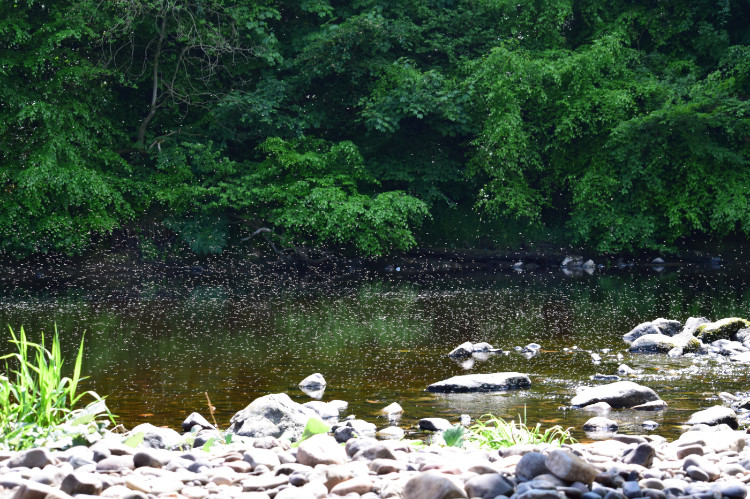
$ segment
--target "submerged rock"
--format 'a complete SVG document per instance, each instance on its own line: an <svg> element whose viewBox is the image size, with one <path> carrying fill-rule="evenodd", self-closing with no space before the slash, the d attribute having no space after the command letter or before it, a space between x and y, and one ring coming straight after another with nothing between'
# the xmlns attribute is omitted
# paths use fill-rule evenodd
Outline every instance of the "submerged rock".
<svg viewBox="0 0 750 499"><path fill-rule="evenodd" d="M606 402L614 408L629 408L652 401L660 400L659 396L652 389L630 381L619 381L610 384L587 388L577 395L571 401L571 405L581 407L600 402Z"/></svg>
<svg viewBox="0 0 750 499"><path fill-rule="evenodd" d="M501 391L513 389L521 389L530 388L531 384L528 375L515 372L503 372L505 373L476 374L455 376L432 384L427 387L427 390L431 392L466 392L489 391Z"/></svg>
<svg viewBox="0 0 750 499"><path fill-rule="evenodd" d="M616 432L619 428L619 424L615 421L611 419L599 416L595 417L592 417L583 424L583 430L589 432Z"/></svg>

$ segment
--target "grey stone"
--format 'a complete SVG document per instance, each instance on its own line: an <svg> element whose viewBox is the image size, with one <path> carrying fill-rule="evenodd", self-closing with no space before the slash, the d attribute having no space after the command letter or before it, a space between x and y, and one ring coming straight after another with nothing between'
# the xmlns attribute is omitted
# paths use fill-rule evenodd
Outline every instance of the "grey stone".
<svg viewBox="0 0 750 499"><path fill-rule="evenodd" d="M348 441L351 439L358 437L358 435L353 427L344 425L336 428L333 433L334 437L338 443L343 443Z"/></svg>
<svg viewBox="0 0 750 499"><path fill-rule="evenodd" d="M485 474L476 476L466 481L464 488L468 496L472 498L479 497L483 499L493 499L499 495L511 495L514 489L513 484L508 481L503 475L497 474Z"/></svg>
<svg viewBox="0 0 750 499"><path fill-rule="evenodd" d="M661 334L661 330L651 322L646 322L640 324L624 335L623 339L626 343L630 344L638 338L645 335L650 334Z"/></svg>
<svg viewBox="0 0 750 499"><path fill-rule="evenodd" d="M365 449L380 444L376 439L369 437L361 437L348 440L345 445L345 449L346 453L350 458Z"/></svg>
<svg viewBox="0 0 750 499"><path fill-rule="evenodd" d="M353 460L366 460L371 461L377 459L390 459L394 460L398 458L390 447L384 443L377 442L377 444L366 446L351 456Z"/></svg>
<svg viewBox="0 0 750 499"><path fill-rule="evenodd" d="M685 446L681 446L676 449L676 457L679 459L683 459L690 455L697 455L701 456L704 454L703 445L687 445Z"/></svg>
<svg viewBox="0 0 750 499"><path fill-rule="evenodd" d="M627 464L634 464L648 468L651 467L653 460L656 454L656 449L651 445L647 443L640 443L634 450L624 457L623 461Z"/></svg>
<svg viewBox="0 0 750 499"><path fill-rule="evenodd" d="M143 441L141 445L155 449L172 449L177 447L183 442L183 438L179 433L172 429L168 428L157 427L149 423L143 423L133 428L129 433L133 436L143 432Z"/></svg>
<svg viewBox="0 0 750 499"><path fill-rule="evenodd" d="M502 391L514 389L523 389L530 388L531 384L529 377L527 375L515 372L505 372L501 373L460 375L428 385L428 391L435 392L464 392L487 391Z"/></svg>
<svg viewBox="0 0 750 499"><path fill-rule="evenodd" d="M631 499L636 498L642 497L641 488L638 482L634 481L625 481L622 486L622 493L627 497Z"/></svg>
<svg viewBox="0 0 750 499"><path fill-rule="evenodd" d="M709 477L708 473L699 467L694 465L692 466L688 466L685 470L686 474L692 479L698 481L709 481L710 477Z"/></svg>
<svg viewBox="0 0 750 499"><path fill-rule="evenodd" d="M619 428L619 424L615 421L611 419L599 416L588 419L583 425L583 430L595 432L600 431L617 431Z"/></svg>
<svg viewBox="0 0 750 499"><path fill-rule="evenodd" d="M323 434L318 434L312 436L301 442L297 449L297 459L300 464L304 464L313 467L318 464L343 464L348 459L344 449L333 437Z"/></svg>
<svg viewBox="0 0 750 499"><path fill-rule="evenodd" d="M284 393L263 396L254 400L244 409L235 414L231 419L228 432L247 437L257 437L271 436L295 441L299 439L308 420L319 417L314 411L294 402Z"/></svg>
<svg viewBox="0 0 750 499"><path fill-rule="evenodd" d="M678 348L685 352L693 352L699 350L701 346L701 342L693 336L680 333L675 336L669 336L662 334L649 334L643 335L634 340L629 347L629 351L635 353L667 353L673 349Z"/></svg>
<svg viewBox="0 0 750 499"><path fill-rule="evenodd" d="M474 347L472 343L467 341L452 350L448 355L451 358L463 358L470 357L474 351Z"/></svg>
<svg viewBox="0 0 750 499"><path fill-rule="evenodd" d="M98 462L96 466L96 471L98 472L121 471L127 469L135 469L135 466L133 456L127 455L121 456L111 456Z"/></svg>
<svg viewBox="0 0 750 499"><path fill-rule="evenodd" d="M533 489L518 495L517 494L517 499L562 499L559 493L555 490Z"/></svg>
<svg viewBox="0 0 750 499"><path fill-rule="evenodd" d="M520 461L516 464L515 473L516 479L522 482L531 480L540 475L545 474L550 472L545 463L546 456L539 452L528 452L521 457Z"/></svg>
<svg viewBox="0 0 750 499"><path fill-rule="evenodd" d="M614 408L628 408L651 401L659 400L658 396L653 390L649 388L630 381L620 381L613 383L587 388L577 395L571 401L571 405L576 406L584 406L600 402L607 402Z"/></svg>
<svg viewBox="0 0 750 499"><path fill-rule="evenodd" d="M339 412L337 407L331 405L326 402L318 401L311 401L303 404L303 406L312 410L322 419L325 420L337 419L339 415Z"/></svg>
<svg viewBox="0 0 750 499"><path fill-rule="evenodd" d="M299 384L299 388L307 388L313 390L321 389L327 386L326 380L324 378L321 373L314 373L302 380Z"/></svg>
<svg viewBox="0 0 750 499"><path fill-rule="evenodd" d="M441 418L424 418L419 420L419 427L421 430L432 431L442 431L447 430L452 428L453 426L448 420Z"/></svg>
<svg viewBox="0 0 750 499"><path fill-rule="evenodd" d="M50 464L55 464L57 461L47 449L41 448L36 448L24 451L18 453L7 460L6 465L10 468L22 467L33 468L43 468Z"/></svg>
<svg viewBox="0 0 750 499"><path fill-rule="evenodd" d="M281 464L278 454L272 450L260 448L250 448L245 451L243 455L243 461L248 462L254 471L260 465L266 466L268 469L273 470L280 466Z"/></svg>
<svg viewBox="0 0 750 499"><path fill-rule="evenodd" d="M734 481L730 481L728 482L718 483L711 487L713 491L719 493L722 497L726 497L730 499L744 499L747 495L747 488L742 482Z"/></svg>
<svg viewBox="0 0 750 499"><path fill-rule="evenodd" d="M683 468L691 478L689 468L693 467L697 468L707 475L707 479L703 481L713 481L720 477L720 471L717 466L702 456L694 455L688 455L683 462ZM696 481L698 478L693 477Z"/></svg>
<svg viewBox="0 0 750 499"><path fill-rule="evenodd" d="M581 482L587 484L592 483L597 473L596 469L590 464L573 454L560 450L553 450L548 455L545 461L545 464L552 474L560 478L572 482Z"/></svg>
<svg viewBox="0 0 750 499"><path fill-rule="evenodd" d="M377 429L376 425L367 421L359 419L352 419L346 421L345 426L348 426L354 429L357 434L361 437L374 437L376 433Z"/></svg>
<svg viewBox="0 0 750 499"><path fill-rule="evenodd" d="M216 430L216 427L207 421L203 416L196 412L192 412L182 423L181 426L184 432L190 432L195 427L202 429Z"/></svg>
<svg viewBox="0 0 750 499"><path fill-rule="evenodd" d="M98 495L100 494L103 488L102 482L97 475L90 473L73 472L67 475L63 480L61 484L61 490L68 494L73 495L79 494Z"/></svg>
<svg viewBox="0 0 750 499"><path fill-rule="evenodd" d="M707 409L693 413L687 423L690 425L705 424L711 426L722 424L728 424L732 429L736 429L739 427L736 413L730 408L722 406L714 406Z"/></svg>
<svg viewBox="0 0 750 499"><path fill-rule="evenodd" d="M163 449L145 449L137 451L133 456L133 463L136 468L146 466L154 468L161 468L167 465L171 460L173 456L171 452Z"/></svg>
<svg viewBox="0 0 750 499"><path fill-rule="evenodd" d="M449 477L441 473L429 471L428 472L420 473L412 478L405 484L403 494L403 499L449 499L468 498L462 486Z"/></svg>
<svg viewBox="0 0 750 499"><path fill-rule="evenodd" d="M72 497L68 494L51 486L37 482L27 480L16 488L12 499L43 499L47 498L52 499L68 499Z"/></svg>

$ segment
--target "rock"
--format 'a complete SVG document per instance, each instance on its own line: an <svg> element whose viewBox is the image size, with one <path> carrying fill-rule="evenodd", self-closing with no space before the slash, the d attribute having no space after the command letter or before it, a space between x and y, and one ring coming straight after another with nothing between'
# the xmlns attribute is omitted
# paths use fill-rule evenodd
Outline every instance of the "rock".
<svg viewBox="0 0 750 499"><path fill-rule="evenodd" d="M143 423L133 428L129 433L131 435L136 435L143 432L143 441L142 445L155 449L170 449L178 447L184 440L180 434L174 430L169 428L157 427L149 423Z"/></svg>
<svg viewBox="0 0 750 499"><path fill-rule="evenodd" d="M412 478L405 484L403 494L403 499L446 499L469 498L461 485L449 477L441 473L431 471L427 471L419 474Z"/></svg>
<svg viewBox="0 0 750 499"><path fill-rule="evenodd" d="M614 420L603 417L593 417L586 421L583 425L583 430L591 432L616 432L619 428L619 424Z"/></svg>
<svg viewBox="0 0 750 499"><path fill-rule="evenodd" d="M376 434L376 436L383 439L392 440L399 440L405 437L405 430L397 426L391 426L380 430Z"/></svg>
<svg viewBox="0 0 750 499"><path fill-rule="evenodd" d="M311 401L303 404L302 405L307 408L313 410L321 419L326 420L337 420L339 415L339 411L337 407L333 406L328 403L320 401Z"/></svg>
<svg viewBox="0 0 750 499"><path fill-rule="evenodd" d="M491 352L496 350L492 345L486 342L481 342L473 344L473 352Z"/></svg>
<svg viewBox="0 0 750 499"><path fill-rule="evenodd" d="M61 484L61 490L66 493L72 495L80 494L99 495L103 489L102 481L93 473L74 472L67 475L63 480Z"/></svg>
<svg viewBox="0 0 750 499"><path fill-rule="evenodd" d="M41 448L35 448L29 450L23 451L9 458L5 464L10 468L24 467L29 468L43 468L50 464L55 464L57 461L47 449Z"/></svg>
<svg viewBox="0 0 750 499"><path fill-rule="evenodd" d="M585 484L591 484L597 474L597 470L590 464L573 454L560 450L553 450L547 456L545 460L545 464L552 474L560 478L569 482L581 482Z"/></svg>
<svg viewBox="0 0 750 499"><path fill-rule="evenodd" d="M123 455L121 456L111 456L97 462L96 469L97 472L120 472L127 469L133 470L135 467L133 456L127 455Z"/></svg>
<svg viewBox="0 0 750 499"><path fill-rule="evenodd" d="M640 324L624 335L623 339L626 343L630 344L638 338L645 335L650 334L661 334L660 329L651 322L646 322Z"/></svg>
<svg viewBox="0 0 750 499"><path fill-rule="evenodd" d="M289 396L283 393L264 396L254 400L244 409L238 412L231 418L228 432L247 437L257 437L271 436L296 441L300 437L309 418L318 417L316 413L310 409L292 401Z"/></svg>
<svg viewBox="0 0 750 499"><path fill-rule="evenodd" d="M451 358L463 358L470 357L474 350L473 344L470 342L465 342L460 345L451 351L448 355Z"/></svg>
<svg viewBox="0 0 750 499"><path fill-rule="evenodd" d="M653 460L656 454L656 449L651 445L647 443L641 443L631 452L626 455L622 460L627 464L634 464L648 468L651 467Z"/></svg>
<svg viewBox="0 0 750 499"><path fill-rule="evenodd" d="M630 381L620 381L604 385L587 388L577 395L571 401L571 405L581 407L600 402L607 402L614 408L628 408L651 401L659 400L658 396L653 390L649 388Z"/></svg>
<svg viewBox="0 0 750 499"><path fill-rule="evenodd" d="M544 454L537 452L528 452L521 457L520 461L516 464L515 473L516 479L523 482L531 480L540 475L545 474L550 472L545 463L546 456Z"/></svg>
<svg viewBox="0 0 750 499"><path fill-rule="evenodd" d="M193 412L184 420L181 426L184 432L190 432L195 427L202 429L212 430L216 430L215 426L208 422L203 416L196 412Z"/></svg>
<svg viewBox="0 0 750 499"><path fill-rule="evenodd" d="M736 413L730 408L722 406L714 406L707 409L693 413L687 423L690 425L705 424L711 426L722 424L728 424L732 429L736 429L739 427Z"/></svg>
<svg viewBox="0 0 750 499"><path fill-rule="evenodd" d="M344 425L338 427L333 431L333 435L336 441L340 443L344 443L358 436L354 428L353 427Z"/></svg>
<svg viewBox="0 0 750 499"><path fill-rule="evenodd" d="M27 480L15 489L13 499L70 499L73 497L68 494L51 486L36 482Z"/></svg>
<svg viewBox="0 0 750 499"><path fill-rule="evenodd" d="M244 462L248 463L253 470L259 466L266 466L269 470L273 470L280 466L281 464L278 453L270 449L254 448L249 448L244 453L242 458Z"/></svg>
<svg viewBox="0 0 750 499"><path fill-rule="evenodd" d="M146 466L154 468L161 468L167 465L172 460L172 453L164 449L145 449L137 451L133 456L133 462L135 467L137 468Z"/></svg>
<svg viewBox="0 0 750 499"><path fill-rule="evenodd" d="M514 489L513 484L508 481L505 477L497 473L492 474L484 474L473 477L466 481L464 488L468 496L472 498L493 499L498 496L503 495L508 496L512 495Z"/></svg>
<svg viewBox="0 0 750 499"><path fill-rule="evenodd" d="M352 419L346 421L345 425L353 428L357 435L361 437L371 437L375 436L377 429L376 425L363 420L357 419Z"/></svg>
<svg viewBox="0 0 750 499"><path fill-rule="evenodd" d="M560 267L568 267L568 268L572 267L574 268L583 266L583 256L566 256L562 262Z"/></svg>
<svg viewBox="0 0 750 499"><path fill-rule="evenodd" d="M632 342L628 351L635 353L666 353L675 348L680 348L684 352L692 352L700 350L701 346L701 342L693 336L680 333L680 334L671 337L663 334L647 334L639 337Z"/></svg>
<svg viewBox="0 0 750 499"><path fill-rule="evenodd" d="M301 388L306 388L312 390L317 390L326 387L327 383L321 373L315 373L310 375L301 381L298 386Z"/></svg>
<svg viewBox="0 0 750 499"><path fill-rule="evenodd" d="M357 494L361 495L373 491L374 485L371 479L365 476L360 477L355 477L340 483L330 489L330 493L335 495L342 496L349 494Z"/></svg>
<svg viewBox="0 0 750 499"><path fill-rule="evenodd" d="M599 402L582 407L583 410L591 412L602 413L609 412L612 408L608 403L604 402Z"/></svg>
<svg viewBox="0 0 750 499"><path fill-rule="evenodd" d="M666 410L668 406L666 402L660 399L661 400L656 400L648 402L631 407L631 409L636 410L651 411Z"/></svg>
<svg viewBox="0 0 750 499"><path fill-rule="evenodd" d="M658 318L651 322L661 333L670 336L674 336L678 334L683 331L683 327L682 323L676 320L671 320L662 318Z"/></svg>
<svg viewBox="0 0 750 499"><path fill-rule="evenodd" d="M646 431L650 431L654 430L659 427L659 423L655 421L651 420L646 420L642 422L642 426Z"/></svg>
<svg viewBox="0 0 750 499"><path fill-rule="evenodd" d="M394 402L393 402L381 410L381 414L390 415L401 414L403 413L403 409L398 403Z"/></svg>
<svg viewBox="0 0 750 499"><path fill-rule="evenodd" d="M342 464L346 462L347 456L344 449L333 437L323 434L317 434L301 442L297 450L297 459L299 463L313 467L318 464Z"/></svg>
<svg viewBox="0 0 750 499"><path fill-rule="evenodd" d="M695 455L688 455L683 462L683 469L692 479L700 481L713 481L720 477L720 471L717 466L701 456Z"/></svg>
<svg viewBox="0 0 750 499"><path fill-rule="evenodd" d="M448 420L441 418L424 418L419 420L419 427L421 430L432 431L442 431L447 430L452 428L453 426Z"/></svg>
<svg viewBox="0 0 750 499"><path fill-rule="evenodd" d="M622 364L618 367L617 372L617 374L621 375L626 376L634 375L636 373L635 370L624 364Z"/></svg>
<svg viewBox="0 0 750 499"><path fill-rule="evenodd" d="M750 321L740 318L727 318L715 322L698 326L695 331L695 337L706 343L711 343L719 339L732 339L741 330L750 327Z"/></svg>
<svg viewBox="0 0 750 499"><path fill-rule="evenodd" d="M690 334L695 335L696 329L700 326L704 324L708 324L711 322L707 318L701 317L689 317L686 321L681 332L686 334Z"/></svg>
<svg viewBox="0 0 750 499"><path fill-rule="evenodd" d="M592 269L596 267L596 266L595 262L591 259L589 259L582 264L582 268L587 269Z"/></svg>
<svg viewBox="0 0 750 499"><path fill-rule="evenodd" d="M502 391L514 389L523 389L530 388L531 384L529 377L527 375L515 372L505 372L503 373L480 374L460 375L434 383L428 386L427 390L431 392L465 392L488 391Z"/></svg>

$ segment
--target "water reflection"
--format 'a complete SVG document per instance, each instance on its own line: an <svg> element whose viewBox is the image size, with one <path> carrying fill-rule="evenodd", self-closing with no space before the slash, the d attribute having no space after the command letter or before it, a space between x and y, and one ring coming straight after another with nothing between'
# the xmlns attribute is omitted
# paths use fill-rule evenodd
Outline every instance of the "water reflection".
<svg viewBox="0 0 750 499"><path fill-rule="evenodd" d="M219 273L135 276L125 273L107 277L90 272L82 276L48 277L46 282L0 281L0 322L33 333L53 331L55 323L65 338L68 359L86 330L85 371L92 375L87 387L109 396L109 404L127 426L144 421L175 427L192 411L207 412L204 392L209 394L219 421L227 422L232 414L260 395L283 391L301 403L311 400L296 385L309 374L320 371L329 383L321 400L348 400L350 413L388 426L378 410L396 400L405 408L398 425L412 432L421 417L440 416L456 421L464 412L475 418L487 413L514 419L525 414L528 421L579 427L592 414L564 409L577 386L608 381L589 379L596 374L615 375L623 362L636 369L633 379L653 387L670 405L665 413L615 413L622 432L643 432L643 420L656 420L661 434L675 433L690 412L709 405L719 391L740 391L747 367L742 365L628 354L620 337L640 322L662 317L681 320L700 315L714 319L747 314L750 302L744 269L667 268L663 271L606 270L566 277L558 269L418 279L402 273L379 276L370 274L332 280L307 278L276 283L274 275ZM513 393L466 395L434 395L424 391L428 384L460 373L518 371L530 374L532 389ZM487 342L507 353L454 361L445 354L464 341Z"/></svg>

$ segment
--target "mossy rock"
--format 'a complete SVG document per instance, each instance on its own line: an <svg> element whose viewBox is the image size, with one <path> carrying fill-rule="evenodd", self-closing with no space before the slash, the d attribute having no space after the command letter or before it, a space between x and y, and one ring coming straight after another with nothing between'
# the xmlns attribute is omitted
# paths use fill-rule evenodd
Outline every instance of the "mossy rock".
<svg viewBox="0 0 750 499"><path fill-rule="evenodd" d="M736 335L739 330L750 327L750 321L740 318L727 318L712 323L700 325L695 332L696 337L704 342L709 343L721 339L731 339Z"/></svg>
<svg viewBox="0 0 750 499"><path fill-rule="evenodd" d="M629 351L636 353L667 353L671 350L677 347L682 349L684 353L698 351L702 346L702 342L690 334L683 335L669 336L658 334L647 334L636 339L630 346Z"/></svg>

